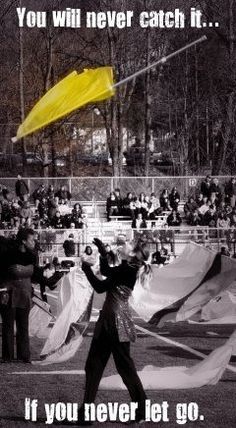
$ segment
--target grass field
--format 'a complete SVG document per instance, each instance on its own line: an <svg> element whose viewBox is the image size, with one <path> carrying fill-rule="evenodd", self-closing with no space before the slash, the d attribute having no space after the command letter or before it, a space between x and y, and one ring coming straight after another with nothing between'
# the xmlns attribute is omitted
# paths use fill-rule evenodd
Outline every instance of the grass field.
<svg viewBox="0 0 236 428"><path fill-rule="evenodd" d="M14 428L19 427L46 427L44 403L81 403L83 395L84 375L80 374L62 374L66 370L83 370L94 326L93 321L90 325L81 347L73 359L65 363L42 367L17 363L5 364L0 365L1 382L0 395L0 427ZM157 423L147 422L143 426L154 426L172 428L180 426L176 421L176 414L175 409L177 403L189 403L194 402L198 404L201 415L204 415L204 421L188 422L182 426L195 428L219 428L223 427L236 428L236 374L226 370L221 380L217 385L187 390L164 390L148 391L148 398L156 403L169 402L169 421ZM161 335L187 345L207 355L215 348L222 345L234 329L234 326L191 325L187 323L174 324L170 323L165 324L162 329L158 329L139 320L135 320L137 324ZM190 366L197 363L200 358L175 346L170 345L147 334L139 333L136 343L132 347L132 353L138 370L149 364L162 367L166 366L183 365ZM97 403L116 401L120 403L129 402L129 394L125 391L99 391L97 398ZM25 398L38 399L38 407L37 422L26 421L24 407ZM44 341L35 338L31 338L32 358L37 360ZM94 423L95 427L114 427L124 426L120 422L114 423ZM104 374L109 375L115 373L114 363L111 358ZM29 374L30 371L39 372L53 370L61 372L57 374ZM67 421L62 422L55 422L48 426L58 426L65 427L72 424ZM236 357L231 357L231 364L236 367ZM21 374L15 372L25 372Z"/></svg>

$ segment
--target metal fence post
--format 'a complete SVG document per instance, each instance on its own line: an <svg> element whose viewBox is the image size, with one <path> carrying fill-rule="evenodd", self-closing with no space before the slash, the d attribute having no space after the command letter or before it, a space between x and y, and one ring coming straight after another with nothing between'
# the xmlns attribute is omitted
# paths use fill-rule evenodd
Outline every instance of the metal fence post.
<svg viewBox="0 0 236 428"><path fill-rule="evenodd" d="M28 190L29 188L29 194L31 194L31 180L29 177L27 180Z"/></svg>
<svg viewBox="0 0 236 428"><path fill-rule="evenodd" d="M151 182L151 188L153 190L151 190L153 194L155 190L154 183L154 177L152 177Z"/></svg>
<svg viewBox="0 0 236 428"><path fill-rule="evenodd" d="M72 179L73 178L69 177L69 185L68 183L69 189L69 191L72 195Z"/></svg>

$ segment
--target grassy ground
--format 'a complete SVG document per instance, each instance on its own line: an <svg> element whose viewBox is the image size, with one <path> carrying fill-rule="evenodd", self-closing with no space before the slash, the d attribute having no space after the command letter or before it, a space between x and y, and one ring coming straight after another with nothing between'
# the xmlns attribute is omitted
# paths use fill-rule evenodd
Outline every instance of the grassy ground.
<svg viewBox="0 0 236 428"><path fill-rule="evenodd" d="M66 363L44 367L39 367L14 363L10 364L4 364L0 365L1 378L0 403L0 427L18 427L27 426L45 427L45 418L44 403L71 402L81 402L83 393L84 376L59 374L25 375L11 374L16 371L31 371L70 370L83 369L90 342L93 325L91 326L81 348L73 359ZM188 427L192 426L208 428L223 427L232 428L236 426L235 389L236 375L226 370L222 380L215 386L211 386L190 390L169 390L148 392L148 398L155 402L169 401L169 422L157 424L161 427L165 426L172 428L177 426L175 414L176 403L185 403L196 402L205 418L204 422L189 422L184 425ZM138 369L142 369L144 365L151 364L161 366L185 365L190 366L198 361L197 357L176 347L170 346L165 343L147 335L140 334L137 341L134 345L132 351ZM193 347L203 353L207 354L213 349L222 344L232 331L232 327L228 326L223 327L178 325L166 324L162 330L163 335ZM33 399L38 399L38 422L25 422L24 417L24 401L26 397ZM97 397L97 403L110 401L129 402L129 397L126 392L100 391ZM32 339L32 355L36 360L42 345L42 340ZM106 369L105 375L116 373L112 359ZM121 424L103 423L94 426L121 426ZM218 333L217 337L208 335L208 331ZM236 364L236 358L232 357L231 363ZM154 426L154 423L146 423L147 426ZM60 423L60 426L66 426L70 424Z"/></svg>
<svg viewBox="0 0 236 428"><path fill-rule="evenodd" d="M81 347L73 359L69 362L43 367L13 363L0 365L1 384L0 395L0 427L14 428L19 427L45 427L45 416L44 403L81 403L84 383L84 375L52 374L13 374L13 372L45 371L58 370L58 371L83 369L90 344L94 324L92 322ZM175 407L177 403L187 403L196 402L200 410L200 414L204 415L204 421L188 422L183 426L197 428L219 428L223 427L236 428L236 374L227 370L218 385L189 390L164 390L148 391L148 398L154 402L161 403L166 400L169 405L169 422L160 422L157 426L172 428L180 426L176 421ZM232 326L216 326L190 325L186 323L174 324L169 323L159 330L140 321L139 325L194 348L207 355L214 349L224 343L234 329ZM150 364L162 367L167 366L182 365L191 366L201 359L179 348L169 345L162 341L145 334L138 334L138 339L131 349L138 371L146 365ZM129 394L125 391L99 391L97 398L97 403L112 401L129 402ZM37 422L26 422L24 416L24 402L26 397L33 399L38 399L38 415ZM34 338L31 340L32 358L37 360L44 341ZM114 427L124 426L120 423L94 423L95 427ZM111 358L104 374L109 375L115 373L114 363ZM69 422L56 422L49 426L70 426ZM158 423L146 423L142 426L154 427ZM232 357L231 364L236 367L236 357Z"/></svg>

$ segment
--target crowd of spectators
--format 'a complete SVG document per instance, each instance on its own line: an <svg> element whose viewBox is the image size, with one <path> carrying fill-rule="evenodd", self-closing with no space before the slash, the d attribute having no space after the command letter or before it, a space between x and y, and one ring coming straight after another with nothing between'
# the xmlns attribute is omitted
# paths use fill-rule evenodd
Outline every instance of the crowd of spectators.
<svg viewBox="0 0 236 428"><path fill-rule="evenodd" d="M114 216L121 219L127 217L132 220L132 227L140 229L147 228L147 220L155 220L164 214L166 218L166 224L171 227L179 228L183 222L190 226L207 226L211 228L225 229L236 228L236 178L231 178L224 186L220 186L219 179L208 176L202 182L199 189L196 190L195 194L190 196L183 206L183 213L179 209L181 198L180 192L174 186L169 193L168 189L164 189L158 198L154 192L149 196L142 193L138 197L132 193L130 191L124 199L121 195L120 189L115 189L107 199L106 208L108 222ZM150 223L155 226L155 222Z"/></svg>
<svg viewBox="0 0 236 428"><path fill-rule="evenodd" d="M4 186L0 186L0 229L18 229L21 227L29 227L35 229L45 229L49 228L56 229L82 229L86 223L86 217L80 204L76 203L72 207L70 203L71 199L71 194L64 184L58 189L54 189L53 184L46 188L44 184L40 184L30 195L28 186L25 180L18 176L15 186L15 196Z"/></svg>
<svg viewBox="0 0 236 428"><path fill-rule="evenodd" d="M164 218L165 222L163 226L179 228L183 222L191 227L207 226L221 230L236 229L236 179L232 178L222 186L218 179L207 176L202 182L199 188L185 201L181 200L181 195L177 188L173 187L171 191L164 188L158 196L154 192L149 195L142 193L138 196L130 192L124 197L118 188L111 192L106 202L106 210L107 220L111 221L113 217L127 218L131 220L133 229L144 229L156 225L157 218ZM71 194L65 185L56 190L51 184L47 187L42 183L30 194L27 182L19 175L15 185L15 194L4 186L0 186L0 229L19 229L19 227L29 227L37 229L82 229L86 223L86 217L80 203L71 204Z"/></svg>
<svg viewBox="0 0 236 428"><path fill-rule="evenodd" d="M200 192L198 193L196 197L190 197L184 206L184 211L187 223L190 226L208 226L212 228L227 229L236 227L236 209L235 204L236 198L236 182L235 178L230 179L230 181L225 184L224 188L220 186L217 178L211 179L208 175L205 180L201 184Z"/></svg>
<svg viewBox="0 0 236 428"><path fill-rule="evenodd" d="M147 227L146 220L155 220L165 212L172 210L173 214L178 212L178 207L180 200L180 195L175 186L170 193L164 188L159 199L154 192L150 196L140 192L139 198L131 192L127 193L126 197L122 198L120 191L118 188L111 192L106 202L106 206L107 220L110 221L113 216L118 217L126 217L132 219L132 228L143 228ZM174 216L173 222L176 221L176 216Z"/></svg>

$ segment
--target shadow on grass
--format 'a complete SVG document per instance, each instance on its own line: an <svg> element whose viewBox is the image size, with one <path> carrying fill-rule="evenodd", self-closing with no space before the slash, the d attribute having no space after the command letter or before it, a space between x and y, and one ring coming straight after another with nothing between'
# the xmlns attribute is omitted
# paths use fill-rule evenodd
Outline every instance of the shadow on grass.
<svg viewBox="0 0 236 428"><path fill-rule="evenodd" d="M165 347L151 346L153 347L148 347L149 350L155 351L161 354L167 355L173 357L191 360L202 360L202 358L189 352L184 350L180 348L174 347L176 348L170 347ZM204 353L206 356L210 354L211 350L207 349L195 349L196 351Z"/></svg>

